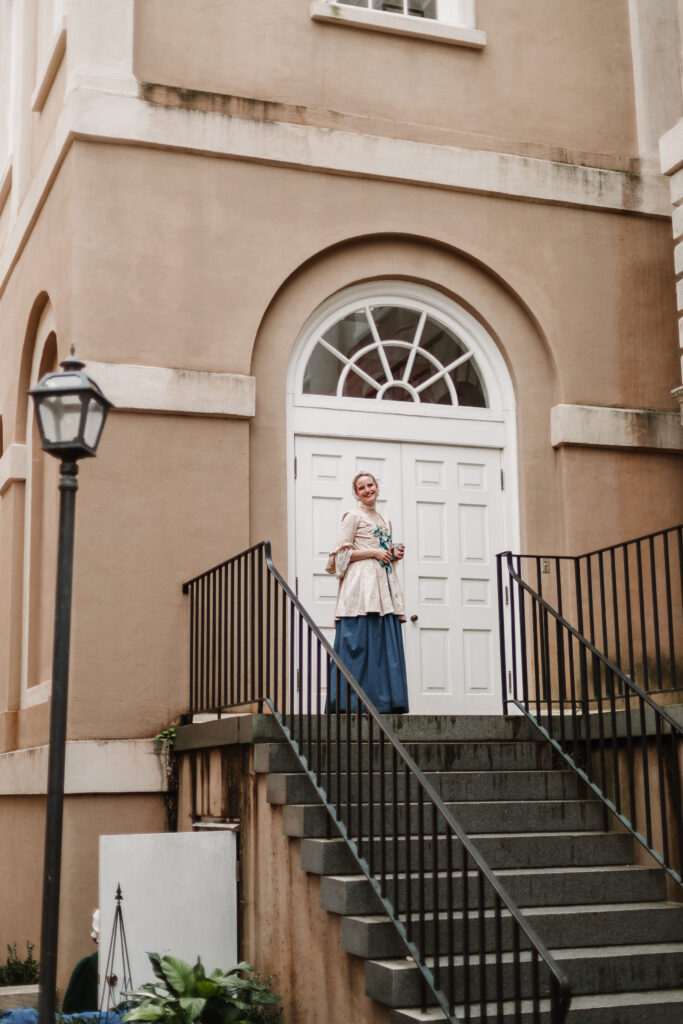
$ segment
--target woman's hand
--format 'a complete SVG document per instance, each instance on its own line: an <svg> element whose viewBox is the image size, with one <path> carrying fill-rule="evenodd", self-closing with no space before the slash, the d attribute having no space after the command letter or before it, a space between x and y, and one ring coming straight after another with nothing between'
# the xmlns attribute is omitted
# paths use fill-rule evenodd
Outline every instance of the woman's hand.
<svg viewBox="0 0 683 1024"><path fill-rule="evenodd" d="M385 549L381 548L374 552L376 558L381 562L386 565L391 563L392 559L391 552Z"/></svg>
<svg viewBox="0 0 683 1024"><path fill-rule="evenodd" d="M404 558L405 550L405 545L400 544L400 545L392 545L393 561L399 561Z"/></svg>

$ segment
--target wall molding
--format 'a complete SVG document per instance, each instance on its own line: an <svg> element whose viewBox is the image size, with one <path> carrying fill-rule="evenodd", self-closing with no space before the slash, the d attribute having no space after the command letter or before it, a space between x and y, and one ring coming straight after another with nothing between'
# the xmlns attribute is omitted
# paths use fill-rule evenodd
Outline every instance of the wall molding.
<svg viewBox="0 0 683 1024"><path fill-rule="evenodd" d="M162 756L156 752L157 743L151 739L134 739L130 740L91 740L66 742L65 795L88 794L159 793L168 791L168 783ZM0 754L0 796L37 796L46 795L49 747L45 745Z"/></svg>
<svg viewBox="0 0 683 1024"><path fill-rule="evenodd" d="M15 482L25 482L27 474L27 449L25 444L10 444L0 459L0 496Z"/></svg>
<svg viewBox="0 0 683 1024"><path fill-rule="evenodd" d="M97 383L118 411L128 411L246 419L255 415L255 377L238 374L184 370L165 367L87 361L86 371Z"/></svg>
<svg viewBox="0 0 683 1024"><path fill-rule="evenodd" d="M567 446L595 447L667 452L683 452L683 426L677 413L645 410L563 404L551 408L551 445L556 448Z"/></svg>
<svg viewBox="0 0 683 1024"><path fill-rule="evenodd" d="M671 211L666 181L661 175L637 174L491 151L439 145L285 122L263 120L201 110L162 106L135 96L73 86L78 77L69 79L68 91L56 125L0 256L0 297L24 247L59 170L74 140L151 147L344 175L422 185L521 200L635 214L670 219Z"/></svg>

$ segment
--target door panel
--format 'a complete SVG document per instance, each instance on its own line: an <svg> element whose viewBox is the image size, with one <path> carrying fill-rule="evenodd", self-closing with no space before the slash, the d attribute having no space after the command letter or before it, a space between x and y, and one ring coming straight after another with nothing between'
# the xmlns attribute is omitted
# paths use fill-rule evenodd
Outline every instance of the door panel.
<svg viewBox="0 0 683 1024"><path fill-rule="evenodd" d="M451 714L500 713L501 707L498 661L498 623L495 581L495 554L503 545L500 450L296 436L294 449L297 457L295 555L300 599L332 643L337 580L324 572L329 551L333 549L342 512L355 504L350 491L352 477L363 469L373 473L380 482L379 507L386 519L391 517L395 542L407 544L405 560L398 569L405 594L407 623L404 629L411 713Z"/></svg>

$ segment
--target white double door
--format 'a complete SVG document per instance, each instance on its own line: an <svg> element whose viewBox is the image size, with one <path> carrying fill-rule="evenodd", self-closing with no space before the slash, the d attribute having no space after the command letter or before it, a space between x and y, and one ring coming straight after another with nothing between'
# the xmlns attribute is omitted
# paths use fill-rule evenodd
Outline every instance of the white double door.
<svg viewBox="0 0 683 1024"><path fill-rule="evenodd" d="M501 451L496 449L300 436L295 437L296 474L295 491L295 564L299 598L332 643L338 581L324 571L329 552L333 549L342 513L355 505L350 482L363 469L373 474L380 483L379 511L392 523L394 541L406 545L405 559L398 570L404 592L407 622L404 629L411 714L497 714L502 708L500 681L495 555L503 546L503 506L501 486Z"/></svg>

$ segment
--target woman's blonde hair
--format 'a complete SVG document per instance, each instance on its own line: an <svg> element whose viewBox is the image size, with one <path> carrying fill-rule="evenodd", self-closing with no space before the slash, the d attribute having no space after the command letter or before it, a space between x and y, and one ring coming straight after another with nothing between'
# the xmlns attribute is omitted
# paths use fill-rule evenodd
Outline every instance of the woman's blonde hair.
<svg viewBox="0 0 683 1024"><path fill-rule="evenodd" d="M378 488L379 484L375 476L371 473L366 471L361 471L355 475L352 481L352 492L354 496L357 496L357 492L356 488L357 482L360 478L365 477L370 477L375 483Z"/></svg>

